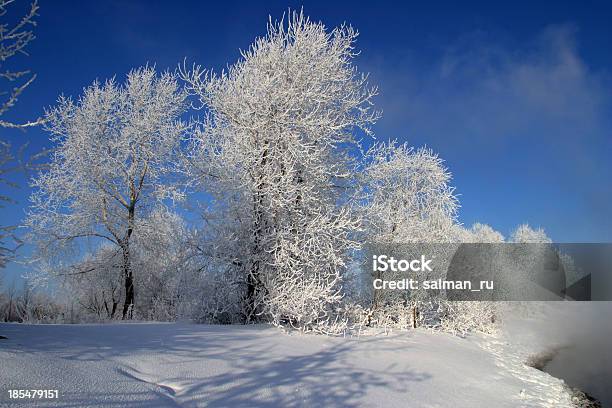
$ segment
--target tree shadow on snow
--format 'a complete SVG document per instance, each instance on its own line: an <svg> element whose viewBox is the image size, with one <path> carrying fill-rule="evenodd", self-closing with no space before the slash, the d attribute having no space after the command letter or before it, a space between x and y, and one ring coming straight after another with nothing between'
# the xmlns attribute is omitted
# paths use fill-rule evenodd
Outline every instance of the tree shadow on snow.
<svg viewBox="0 0 612 408"><path fill-rule="evenodd" d="M111 324L103 325L1 325L9 338L2 350L11 353L42 353L71 361L77 365L81 362L111 361L117 363L109 378L119 378L134 386L152 390L139 398L138 393L101 393L97 390L77 390L65 393L64 406L87 406L91 405L118 406L128 400L130 406L204 406L210 407L317 406L358 406L382 400L388 393L407 394L414 383L429 380L430 374L416 371L407 366L398 355L410 345L406 342L377 337L357 338L334 338L312 335L289 335L268 326L215 326L180 324Z"/></svg>
<svg viewBox="0 0 612 408"><path fill-rule="evenodd" d="M354 355L365 350L343 343L337 343L316 353L268 359L265 351L255 353L230 350L235 359L232 370L205 379L195 384L185 393L189 395L188 400L206 401L206 406L212 407L317 406L337 406L350 407L363 405L363 397L374 389L378 389L380 398L387 392L407 393L411 383L431 379L428 373L419 373L396 364L392 364L375 368L368 368L353 363L353 359L360 356ZM372 353L382 352L381 347L377 347ZM369 340L359 340L363 344Z"/></svg>

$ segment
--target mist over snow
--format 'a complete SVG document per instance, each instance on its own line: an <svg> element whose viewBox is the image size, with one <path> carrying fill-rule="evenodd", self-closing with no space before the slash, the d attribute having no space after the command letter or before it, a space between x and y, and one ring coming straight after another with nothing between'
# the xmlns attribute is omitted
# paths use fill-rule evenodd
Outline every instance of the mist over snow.
<svg viewBox="0 0 612 408"><path fill-rule="evenodd" d="M504 325L506 334L518 348L526 350L532 355L553 351L552 358L542 369L547 372L588 393L601 401L604 407L612 405L612 395L610 387L612 380L612 348L610 344L612 333L612 321L610 317L612 310L612 302L557 302L541 303L535 302L526 306L527 317L510 312L506 316L507 320Z"/></svg>

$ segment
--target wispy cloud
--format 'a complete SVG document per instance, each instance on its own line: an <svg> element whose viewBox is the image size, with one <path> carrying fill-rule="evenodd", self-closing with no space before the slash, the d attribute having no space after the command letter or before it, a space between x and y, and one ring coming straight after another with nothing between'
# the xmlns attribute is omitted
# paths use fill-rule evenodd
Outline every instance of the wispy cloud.
<svg viewBox="0 0 612 408"><path fill-rule="evenodd" d="M612 105L609 73L593 70L579 54L579 31L572 25L549 26L529 41L517 42L492 40L488 32L474 32L457 39L428 60L417 58L418 53L404 52L389 59L366 62L381 89L380 103L384 111L384 118L379 127L378 136L402 138L413 144L429 144L441 152L464 178L458 190L477 191L479 184L489 190L489 206L495 206L496 193L502 196L521 183L525 188L517 193L534 197L520 199L508 212L525 216L515 222L541 217L540 223L557 223L564 219L571 219L582 232L578 239L587 241L589 236L601 238L607 233L596 230L608 217L603 214L601 202L612 201L612 190L603 188L612 172L612 124L609 113ZM496 211L509 204L499 202ZM561 235L572 239L567 231ZM548 194L538 199L537 193Z"/></svg>
<svg viewBox="0 0 612 408"><path fill-rule="evenodd" d="M605 125L604 114L608 107L610 95L604 74L591 71L578 54L576 43L576 29L571 25L549 27L529 43L512 47L488 42L486 33L473 33L457 40L446 48L436 60L428 62L410 56L400 57L392 66L378 64L385 72L374 73L383 93L381 100L386 113L386 119L392 127L399 118L411 129L433 135L443 133L448 140L448 130L453 134L467 132L473 137L497 138L532 133L534 129L568 131L596 131Z"/></svg>

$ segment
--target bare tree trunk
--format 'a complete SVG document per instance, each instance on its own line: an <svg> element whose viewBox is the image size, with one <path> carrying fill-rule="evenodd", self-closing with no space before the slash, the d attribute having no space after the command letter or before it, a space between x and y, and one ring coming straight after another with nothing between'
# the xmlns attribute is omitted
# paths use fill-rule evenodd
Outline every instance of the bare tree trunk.
<svg viewBox="0 0 612 408"><path fill-rule="evenodd" d="M378 308L382 307L382 290L380 289L374 288L373 291L373 296L372 307L374 310L378 310ZM383 273L380 271L376 271L372 274L374 275L374 279L382 279Z"/></svg>
<svg viewBox="0 0 612 408"><path fill-rule="evenodd" d="M260 278L260 262L259 257L262 251L261 244L261 239L264 229L264 222L263 203L264 199L262 190L263 190L264 167L266 166L268 159L268 142L264 141L265 148L262 153L261 164L262 169L260 174L253 199L254 222L253 229L253 255L256 260L251 265L247 278L247 290L245 302L246 311L245 320L245 324L250 323L257 312L257 299L261 290L263 290Z"/></svg>
<svg viewBox="0 0 612 408"><path fill-rule="evenodd" d="M130 238L133 232L135 205L135 199L134 197L128 210L128 227L125 238L122 244L123 260L123 270L125 282L124 286L125 288L125 298L123 307L122 320L131 319L134 306L134 289L133 274L131 266L130 247Z"/></svg>
<svg viewBox="0 0 612 408"><path fill-rule="evenodd" d="M114 316L117 310L118 302L115 300L113 300L112 307L110 314L110 315L111 320Z"/></svg>
<svg viewBox="0 0 612 408"><path fill-rule="evenodd" d="M257 282L258 266L258 262L255 262L251 267L251 269L248 274L247 281L246 306L245 323L246 324L250 323L255 313L256 304Z"/></svg>
<svg viewBox="0 0 612 408"><path fill-rule="evenodd" d="M125 297L122 316L123 320L132 318L132 313L134 301L134 295L133 276L131 268L131 262L130 257L129 246L126 246L123 250L123 267L124 279Z"/></svg>
<svg viewBox="0 0 612 408"><path fill-rule="evenodd" d="M259 276L260 274L260 262L258 258L260 256L261 248L260 242L263 229L263 214L261 209L262 199L259 194L254 197L254 209L255 217L253 237L254 244L253 247L253 255L255 259L252 263L248 272L247 279L246 307L245 324L250 323L257 311L257 298L259 294L261 283Z"/></svg>

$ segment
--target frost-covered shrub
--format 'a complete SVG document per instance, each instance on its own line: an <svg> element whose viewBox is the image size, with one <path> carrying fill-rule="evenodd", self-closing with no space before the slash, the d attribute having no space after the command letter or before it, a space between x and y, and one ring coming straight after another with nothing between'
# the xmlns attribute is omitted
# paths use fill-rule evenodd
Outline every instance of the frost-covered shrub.
<svg viewBox="0 0 612 408"><path fill-rule="evenodd" d="M379 328L404 330L416 327L420 327L448 332L455 335L464 336L470 332L478 332L491 334L496 331L499 318L495 302L471 301L438 301L417 301L405 303L401 302L386 305L372 309L365 309L364 314L367 318L366 326Z"/></svg>
<svg viewBox="0 0 612 408"><path fill-rule="evenodd" d="M413 313L415 305L408 304L404 304L404 302L396 302L387 304L377 307L372 310L371 318L369 324L374 327L401 329L407 329L413 327L415 322Z"/></svg>
<svg viewBox="0 0 612 408"><path fill-rule="evenodd" d="M353 301L344 301L342 307L342 313L346 320L347 324L347 330L353 333L359 333L366 327L370 326L372 315L372 309L365 307L361 304Z"/></svg>
<svg viewBox="0 0 612 408"><path fill-rule="evenodd" d="M438 307L439 328L444 331L463 336L470 332L479 332L487 334L493 334L496 330L499 317L497 310L497 305L495 302L481 301L445 301L439 303Z"/></svg>

